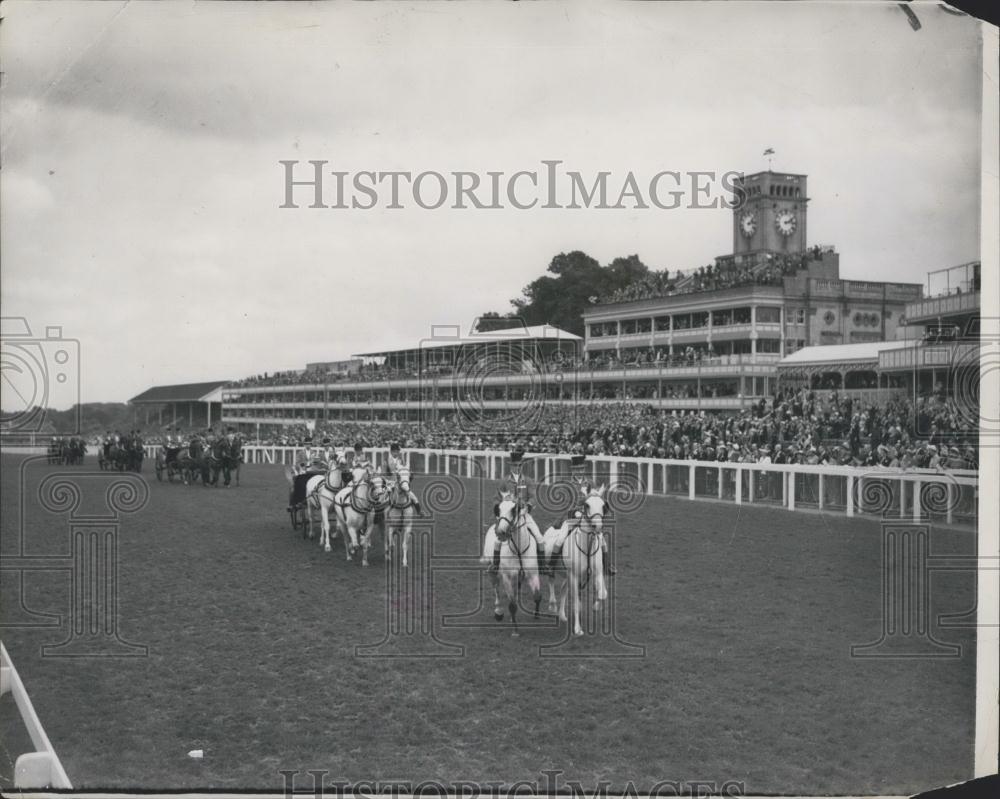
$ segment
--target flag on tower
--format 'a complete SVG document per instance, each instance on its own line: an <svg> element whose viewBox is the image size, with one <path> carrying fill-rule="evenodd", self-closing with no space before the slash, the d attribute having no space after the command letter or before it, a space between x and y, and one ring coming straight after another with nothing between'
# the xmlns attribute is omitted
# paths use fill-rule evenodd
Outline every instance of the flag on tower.
<svg viewBox="0 0 1000 799"><path fill-rule="evenodd" d="M776 152L771 148L767 148L764 152L763 155L765 156L772 155Z"/></svg>

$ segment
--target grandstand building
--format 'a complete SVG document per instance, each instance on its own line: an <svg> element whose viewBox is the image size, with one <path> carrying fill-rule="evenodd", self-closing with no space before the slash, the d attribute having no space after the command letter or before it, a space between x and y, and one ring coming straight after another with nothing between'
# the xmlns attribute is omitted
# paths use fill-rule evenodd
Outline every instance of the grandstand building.
<svg viewBox="0 0 1000 799"><path fill-rule="evenodd" d="M158 432L178 427L193 429L209 427L222 417L223 390L229 381L212 381L208 382L154 386L127 401L133 407L133 420L136 425L140 424L139 411L142 410L142 426L155 425Z"/></svg>
<svg viewBox="0 0 1000 799"><path fill-rule="evenodd" d="M733 252L716 258L713 266L685 274L654 292L633 291L593 305L584 312L584 338L550 327L523 327L461 336L458 329L436 329L428 340L405 347L356 354L348 361L310 364L302 371L251 378L227 385L222 395L222 421L250 432L338 421L379 423L437 421L475 415L477 425L537 405L638 402L668 411L736 412L778 391L779 382L862 391L923 390L938 384L942 358L953 362L963 345L956 338L933 350L926 342L956 328L969 330L978 314L978 264L932 274L925 299L922 284L843 280L835 247L806 245L807 178L803 175L767 172L745 177L741 189L747 200L733 211Z"/></svg>
<svg viewBox="0 0 1000 799"><path fill-rule="evenodd" d="M782 386L807 386L814 389L865 389L914 395L938 394L962 397L977 404L980 350L981 266L978 261L928 273L927 295L905 306L898 330L901 335L895 340L831 347L809 346L784 358L776 366Z"/></svg>
<svg viewBox="0 0 1000 799"><path fill-rule="evenodd" d="M807 246L807 179L805 175L765 172L744 177L741 185L746 202L733 209L733 252L716 258L714 266L678 278L659 294L596 304L584 313L586 354L589 360L627 362L683 360L714 364L710 389L730 395L770 393L777 376L777 364L782 358L805 347L870 343L896 339L907 306L922 298L922 284L842 280L838 254L833 246Z"/></svg>

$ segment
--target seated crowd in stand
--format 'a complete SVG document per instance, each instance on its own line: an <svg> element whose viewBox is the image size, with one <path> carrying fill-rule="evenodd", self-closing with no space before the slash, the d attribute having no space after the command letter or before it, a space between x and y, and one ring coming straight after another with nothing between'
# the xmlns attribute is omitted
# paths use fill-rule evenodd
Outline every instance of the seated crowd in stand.
<svg viewBox="0 0 1000 799"><path fill-rule="evenodd" d="M671 279L669 269L653 273L601 299L601 303L613 303L655 298L680 294L716 290L749 285L781 285L783 278L807 267L810 260L820 260L823 254L821 248L815 247L806 252L786 255L769 256L759 263L750 265L722 264L709 264L686 274L679 271Z"/></svg>
<svg viewBox="0 0 1000 799"><path fill-rule="evenodd" d="M519 442L531 453L568 453L579 442L591 456L610 455L705 461L794 463L913 468L978 469L978 431L952 403L939 394L917 400L898 399L876 404L839 396L836 391L824 397L805 389L784 391L734 416L703 411L679 414L621 401L588 406L544 406L533 419L508 420L509 432L501 419L494 430L471 431L453 418L432 423L331 422L318 424L312 438L330 436L341 446L361 441L370 446L386 446L394 440L409 448L476 450L493 449L504 450ZM247 443L294 446L309 434L304 426L286 429L282 434Z"/></svg>
<svg viewBox="0 0 1000 799"><path fill-rule="evenodd" d="M705 348L689 346L677 349L672 356L666 347L639 347L620 355L615 351L592 354L589 358L560 356L552 356L544 365L528 360L517 369L502 357L497 360L495 373L501 373L505 370L526 373L568 371L598 371L625 368L659 368L689 366L733 356L718 356L710 344ZM423 369L397 369L371 363L354 372L306 370L266 373L231 382L228 387L249 388L278 386L299 387L310 385L320 386L336 382L377 382L422 377L445 376L455 374L455 367L443 364L429 366ZM475 361L458 368L463 372L478 373L489 367L488 358Z"/></svg>

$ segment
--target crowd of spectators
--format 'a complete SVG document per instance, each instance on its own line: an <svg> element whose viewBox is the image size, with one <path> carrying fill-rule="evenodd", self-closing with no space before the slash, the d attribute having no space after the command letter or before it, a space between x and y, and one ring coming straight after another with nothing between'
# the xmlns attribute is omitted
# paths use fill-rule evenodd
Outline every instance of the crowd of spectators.
<svg viewBox="0 0 1000 799"><path fill-rule="evenodd" d="M593 353L588 359L562 355L549 357L543 364L529 359L522 364L514 364L501 358L495 369L483 360L467 363L457 367L462 373L481 374L488 372L497 374L517 368L524 373L586 370L601 371L623 368L636 368L679 367L719 361L726 356L719 356L709 343L708 346L688 346L671 354L666 347L637 347L621 353L611 349L606 353ZM455 374L456 367L439 363L422 369L399 369L377 364L369 364L349 373L340 371L295 370L260 374L229 383L229 387L247 388L280 386L299 387L310 385L320 386L343 381L374 383L421 377L445 376ZM337 394L344 401L353 401L345 394Z"/></svg>
<svg viewBox="0 0 1000 799"><path fill-rule="evenodd" d="M588 454L703 461L756 462L965 469L978 469L978 433L946 398L936 395L917 400L896 399L876 405L832 392L827 395L801 389L785 391L734 416L704 411L679 413L653 409L644 404L617 401L579 407L545 406L532 418L499 419L495 428L471 431L453 418L419 425L405 422L375 423L340 422L321 424L311 433L304 427L284 429L281 434L248 443L295 446L308 436L315 440L328 436L338 445L349 446L358 441L368 446L385 446L394 441L410 448L474 450L507 449L519 443L533 453L568 453L579 443Z"/></svg>
<svg viewBox="0 0 1000 799"><path fill-rule="evenodd" d="M811 260L820 260L824 254L821 247L815 247L803 252L794 254L767 254L760 261L737 264L733 262L719 262L700 267L687 273L678 271L671 277L669 270L653 272L643 279L632 283L601 299L601 303L616 303L706 291L711 291L749 285L781 285L784 278L806 268Z"/></svg>

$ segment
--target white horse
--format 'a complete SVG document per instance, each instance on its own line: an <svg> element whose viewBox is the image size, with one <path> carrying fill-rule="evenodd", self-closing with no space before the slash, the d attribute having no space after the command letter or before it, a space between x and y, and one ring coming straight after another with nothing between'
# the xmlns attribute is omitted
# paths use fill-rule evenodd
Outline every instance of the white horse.
<svg viewBox="0 0 1000 799"><path fill-rule="evenodd" d="M306 501L305 522L309 539L313 539L312 524L314 511L319 510L321 517L321 533L319 545L327 552L331 552L331 538L330 510L333 506L338 493L343 487L343 478L340 464L333 462L325 475L315 475L308 480L306 486ZM335 538L340 528L335 528L332 537Z"/></svg>
<svg viewBox="0 0 1000 799"><path fill-rule="evenodd" d="M385 501L387 492L384 479L379 476L372 477L366 466L352 468L352 483L339 491L334 504L339 528L345 533L344 537L346 557L349 562L360 545L362 551L362 566L369 566L368 553L370 548L375 512Z"/></svg>
<svg viewBox="0 0 1000 799"><path fill-rule="evenodd" d="M502 621L504 614L499 587L502 582L513 627L512 636L519 636L516 618L522 576L526 578L535 602L534 616L538 618L542 595L541 582L538 567L538 554L535 540L528 530L523 512L510 492L499 493L498 520L486 533L481 564L492 563L496 542L501 540L499 575L491 572L495 598L494 617L498 622Z"/></svg>
<svg viewBox="0 0 1000 799"><path fill-rule="evenodd" d="M396 473L396 480L391 484L388 510L386 510L385 555L387 561L391 560L393 540L397 533L402 533L401 549L402 553L402 564L404 568L408 567L408 551L412 535L412 520L414 513L414 505L410 493L411 472L407 467L400 467Z"/></svg>
<svg viewBox="0 0 1000 799"><path fill-rule="evenodd" d="M560 621L567 622L567 599L571 594L573 601L574 623L574 635L579 636L583 634L580 618L582 594L592 578L597 595L594 605L595 612L608 597L603 566L603 521L606 509L605 493L607 487L603 485L598 488L584 492L580 511L557 527L550 527L544 534L546 554L550 559L555 548L561 545L560 562L564 570L558 570L562 578L558 608ZM554 613L558 607L555 588L556 574L549 579L549 610Z"/></svg>

